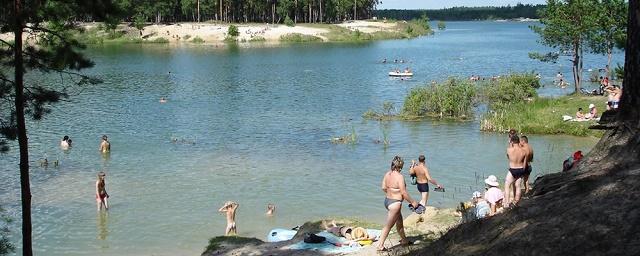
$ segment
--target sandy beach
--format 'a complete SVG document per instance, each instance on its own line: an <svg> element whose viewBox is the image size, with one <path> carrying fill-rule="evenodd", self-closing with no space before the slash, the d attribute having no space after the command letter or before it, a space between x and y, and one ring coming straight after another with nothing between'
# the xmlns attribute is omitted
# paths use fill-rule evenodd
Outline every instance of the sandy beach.
<svg viewBox="0 0 640 256"><path fill-rule="evenodd" d="M245 23L237 24L204 22L198 23L187 22L168 24L150 24L139 30L127 23L120 24L116 30L122 34L122 39L134 41L147 41L152 42L160 40L173 44L194 42L215 44L225 42L230 25L238 27L239 35L234 39L239 42L264 42L275 43L280 42L282 36L290 34L297 34L316 37L326 42L331 40L327 35L340 29L346 29L350 31L358 31L364 34L372 34L378 32L403 32L402 22L370 21L358 20L360 21L350 21L338 24L298 24L294 26L287 26L282 24L256 23ZM94 33L99 37L107 38L107 33L99 29L102 23L85 23L80 25L89 33ZM13 40L13 35L9 33L0 34L0 39L7 41ZM25 40L30 39L25 35Z"/></svg>

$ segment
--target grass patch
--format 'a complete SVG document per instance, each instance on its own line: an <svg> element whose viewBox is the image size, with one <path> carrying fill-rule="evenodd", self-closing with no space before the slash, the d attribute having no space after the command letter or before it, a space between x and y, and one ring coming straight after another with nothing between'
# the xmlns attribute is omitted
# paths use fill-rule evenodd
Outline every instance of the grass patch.
<svg viewBox="0 0 640 256"><path fill-rule="evenodd" d="M558 98L534 98L529 101L524 101L517 103L513 103L506 107L495 109L485 114L482 119L481 124L481 131L505 132L512 128L524 133L537 134L565 134L577 136L587 136L602 137L603 131L588 129L588 126L594 124L596 121L582 122L573 122L563 121L562 115L574 116L579 107L586 109L591 102L601 109L599 112L602 113L603 105L606 101L606 97L599 97L576 95L571 95Z"/></svg>
<svg viewBox="0 0 640 256"><path fill-rule="evenodd" d="M280 36L280 40L282 42L293 42L297 43L312 42L319 42L323 41L322 38L310 35L308 35L297 33L291 33Z"/></svg>
<svg viewBox="0 0 640 256"><path fill-rule="evenodd" d="M203 254L210 252L220 249L223 244L241 245L252 244L260 244L264 242L256 238L251 238L235 236L218 236L210 239L209 244L205 247L205 251Z"/></svg>
<svg viewBox="0 0 640 256"><path fill-rule="evenodd" d="M237 37L233 36L226 36L224 40L222 40L226 43L236 43L237 41Z"/></svg>
<svg viewBox="0 0 640 256"><path fill-rule="evenodd" d="M250 42L264 42L267 40L264 37L260 36L256 36L252 37L249 41Z"/></svg>
<svg viewBox="0 0 640 256"><path fill-rule="evenodd" d="M169 43L169 40L165 38L159 37L157 38L149 41L145 41L145 42L152 43L158 43L160 44Z"/></svg>
<svg viewBox="0 0 640 256"><path fill-rule="evenodd" d="M194 37L191 41L193 43L204 43L205 41L201 38L198 36Z"/></svg>

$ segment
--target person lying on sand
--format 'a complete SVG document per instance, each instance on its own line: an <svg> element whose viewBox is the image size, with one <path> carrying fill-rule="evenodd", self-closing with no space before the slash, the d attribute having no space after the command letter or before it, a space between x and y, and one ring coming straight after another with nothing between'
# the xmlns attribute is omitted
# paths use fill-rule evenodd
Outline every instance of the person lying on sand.
<svg viewBox="0 0 640 256"><path fill-rule="evenodd" d="M355 242L365 240L374 240L375 236L369 235L365 228L361 227L339 226L333 221L328 224L325 220L322 223L326 231L338 237L344 237L351 242Z"/></svg>

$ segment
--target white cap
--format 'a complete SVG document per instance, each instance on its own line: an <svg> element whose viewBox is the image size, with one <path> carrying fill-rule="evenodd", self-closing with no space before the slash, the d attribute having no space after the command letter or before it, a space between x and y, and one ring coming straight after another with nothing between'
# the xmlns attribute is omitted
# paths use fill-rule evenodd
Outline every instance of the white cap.
<svg viewBox="0 0 640 256"><path fill-rule="evenodd" d="M481 198L482 196L482 195L479 191L475 191L473 194L473 197L471 198Z"/></svg>
<svg viewBox="0 0 640 256"><path fill-rule="evenodd" d="M595 105L594 104L590 104L589 106L590 110L591 108L595 108Z"/></svg>

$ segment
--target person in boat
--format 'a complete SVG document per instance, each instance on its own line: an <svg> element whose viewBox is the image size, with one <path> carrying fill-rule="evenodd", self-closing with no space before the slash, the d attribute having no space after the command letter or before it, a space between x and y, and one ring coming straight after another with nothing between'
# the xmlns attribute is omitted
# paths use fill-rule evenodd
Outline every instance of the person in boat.
<svg viewBox="0 0 640 256"><path fill-rule="evenodd" d="M402 201L407 199L415 209L419 206L418 202L412 199L406 190L406 186L403 175L400 173L404 165L404 161L399 156L395 156L391 164L391 169L383 177L381 188L385 195L384 205L388 212L386 222L383 228L377 248L378 251L388 251L384 246L385 241L391 229L395 224L397 232L401 239L399 244L406 245L412 244L406 237L403 224L403 218L401 212Z"/></svg>

